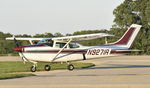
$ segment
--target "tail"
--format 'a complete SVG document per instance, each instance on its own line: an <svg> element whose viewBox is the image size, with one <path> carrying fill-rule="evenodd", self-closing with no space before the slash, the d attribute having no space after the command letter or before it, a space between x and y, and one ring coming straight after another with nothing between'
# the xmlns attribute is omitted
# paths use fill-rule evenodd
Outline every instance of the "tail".
<svg viewBox="0 0 150 88"><path fill-rule="evenodd" d="M142 26L140 25L134 24L133 23L130 27L122 37L117 41L113 43L107 45L119 45L126 48L132 48L132 46L137 35L139 31Z"/></svg>

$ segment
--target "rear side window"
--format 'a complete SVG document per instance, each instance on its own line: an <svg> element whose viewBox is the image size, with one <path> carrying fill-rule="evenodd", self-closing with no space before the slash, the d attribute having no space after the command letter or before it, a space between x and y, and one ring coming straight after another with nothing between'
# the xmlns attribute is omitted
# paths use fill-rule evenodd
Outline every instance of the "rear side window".
<svg viewBox="0 0 150 88"><path fill-rule="evenodd" d="M66 44L67 43L56 42L56 48L63 48ZM66 48L66 47L65 46L65 48Z"/></svg>
<svg viewBox="0 0 150 88"><path fill-rule="evenodd" d="M70 43L69 46L71 48L80 48L78 47L80 46L75 43Z"/></svg>

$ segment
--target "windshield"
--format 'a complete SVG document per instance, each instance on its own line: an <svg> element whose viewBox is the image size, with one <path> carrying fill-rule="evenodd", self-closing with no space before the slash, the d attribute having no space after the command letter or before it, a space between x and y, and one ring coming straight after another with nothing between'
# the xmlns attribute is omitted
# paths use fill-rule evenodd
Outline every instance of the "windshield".
<svg viewBox="0 0 150 88"><path fill-rule="evenodd" d="M38 44L45 44L52 47L53 45L53 40L49 39L44 39L40 41L39 40Z"/></svg>

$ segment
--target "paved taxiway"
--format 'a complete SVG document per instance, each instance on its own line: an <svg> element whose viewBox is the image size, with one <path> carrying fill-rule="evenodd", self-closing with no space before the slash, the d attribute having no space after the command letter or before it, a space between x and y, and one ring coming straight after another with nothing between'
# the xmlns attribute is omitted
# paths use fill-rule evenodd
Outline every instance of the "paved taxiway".
<svg viewBox="0 0 150 88"><path fill-rule="evenodd" d="M83 61L86 62L90 62L95 64L97 66L85 69L77 69L73 71L64 70L60 70L47 72L35 72L36 76L22 78L10 79L4 80L0 80L0 88L26 88L24 87L33 88L43 88L47 87L58 88L150 88L150 56L121 56L117 57L112 57L99 59ZM0 62L1 60L3 58L0 58Z"/></svg>

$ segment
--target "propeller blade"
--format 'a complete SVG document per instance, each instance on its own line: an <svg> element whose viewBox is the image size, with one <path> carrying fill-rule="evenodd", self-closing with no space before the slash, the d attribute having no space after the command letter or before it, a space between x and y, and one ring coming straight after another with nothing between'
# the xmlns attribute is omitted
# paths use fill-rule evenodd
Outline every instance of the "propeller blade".
<svg viewBox="0 0 150 88"><path fill-rule="evenodd" d="M19 44L14 35L13 34L14 41L16 45L16 47L19 47Z"/></svg>

